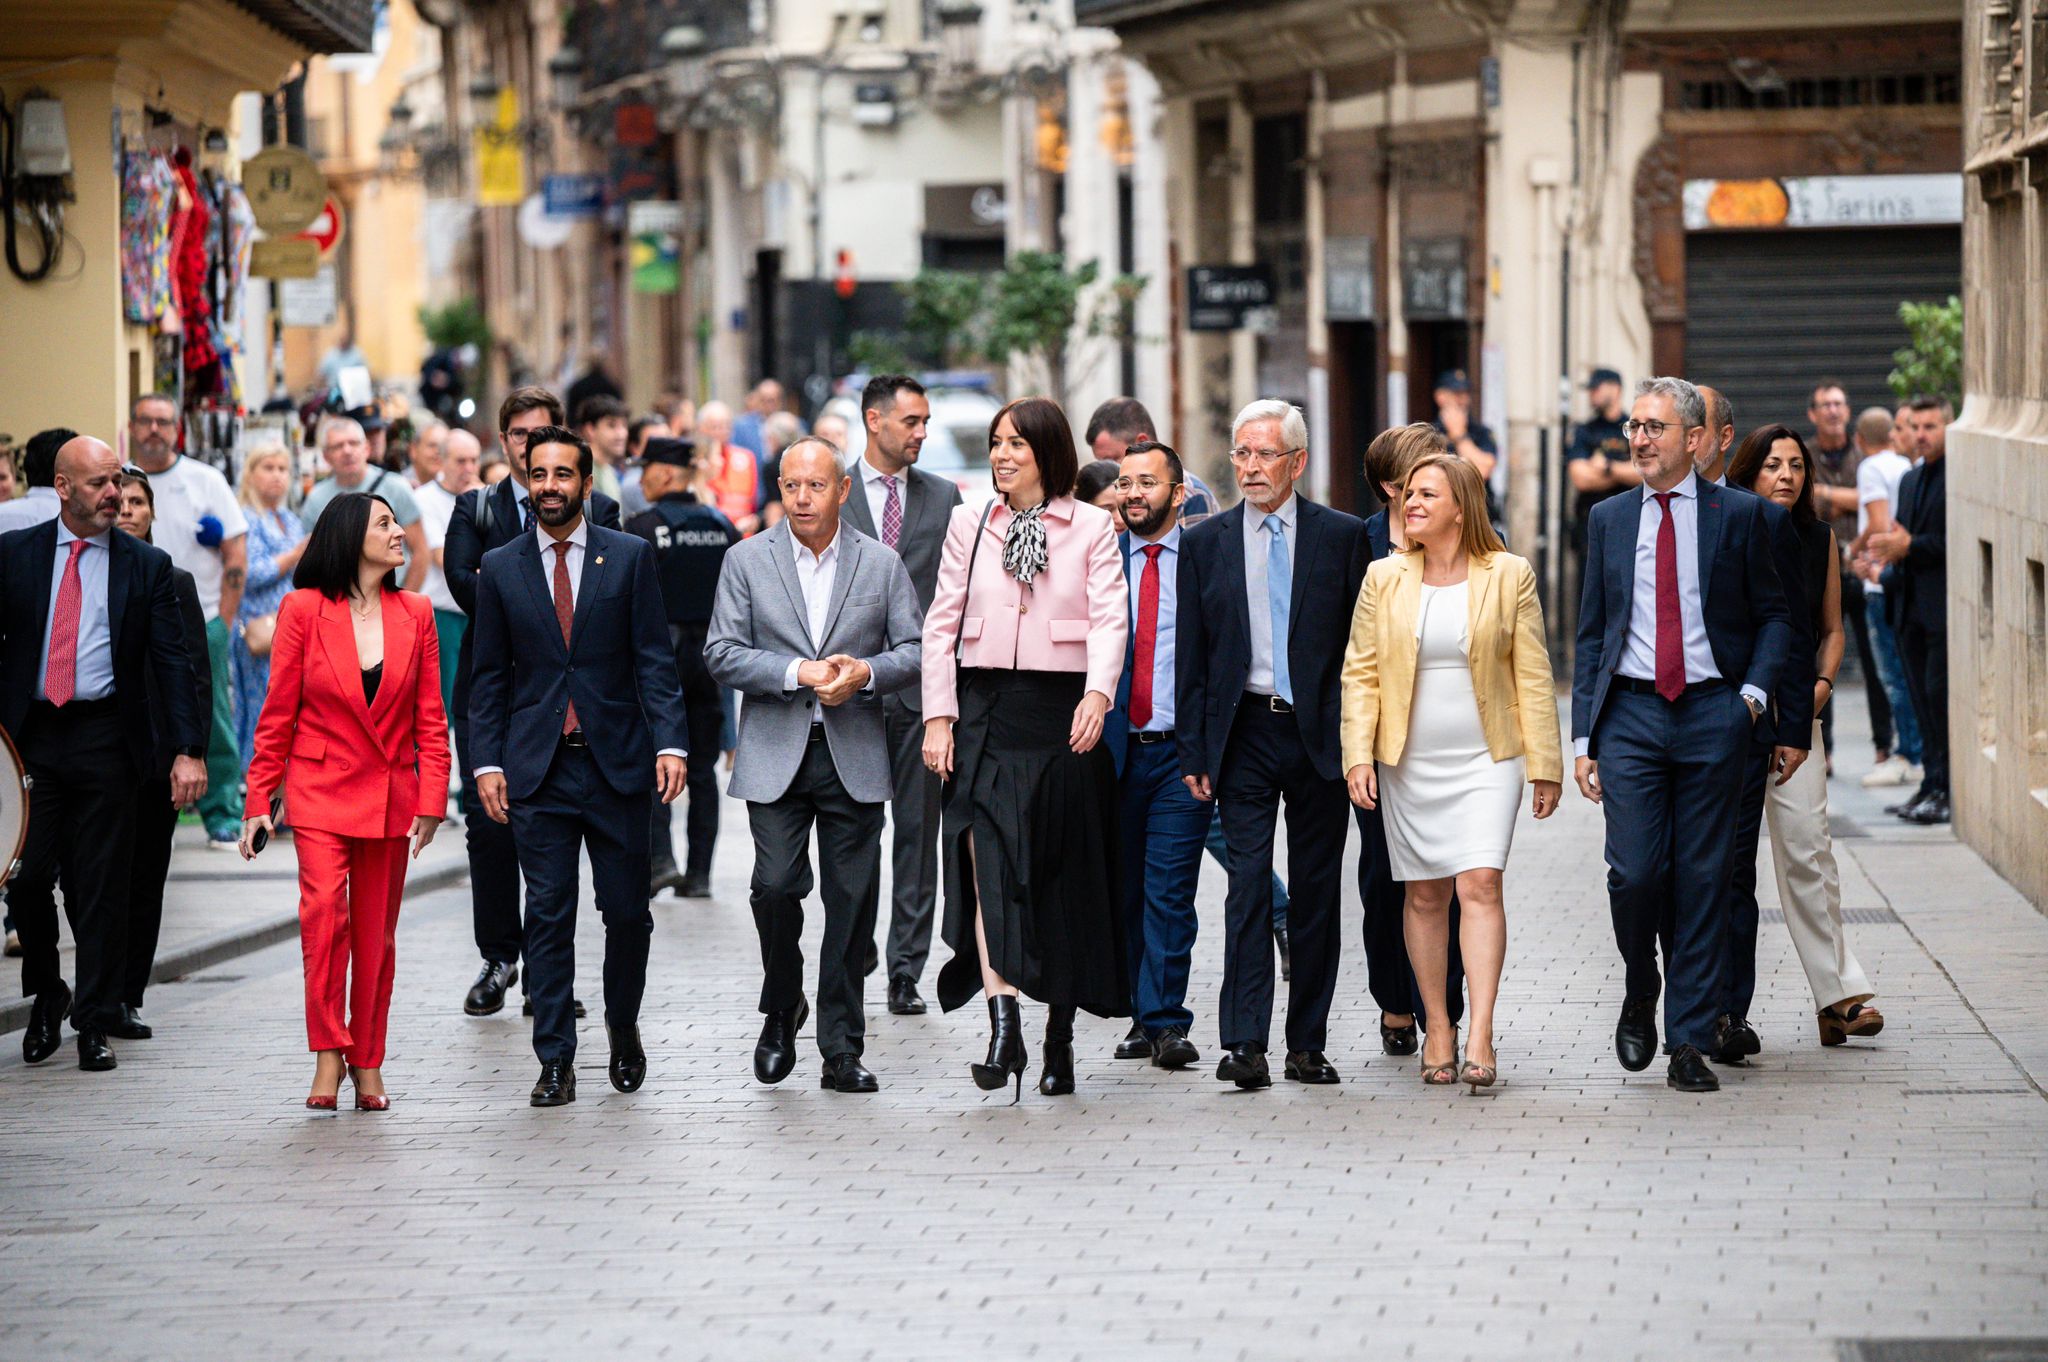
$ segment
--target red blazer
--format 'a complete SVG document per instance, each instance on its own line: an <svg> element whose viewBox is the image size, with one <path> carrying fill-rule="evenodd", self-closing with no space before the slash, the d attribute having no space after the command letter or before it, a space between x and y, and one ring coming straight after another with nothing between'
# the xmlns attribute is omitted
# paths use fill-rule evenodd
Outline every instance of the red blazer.
<svg viewBox="0 0 2048 1362"><path fill-rule="evenodd" d="M268 813L271 797L282 779L291 824L358 838L405 837L416 815L442 818L446 812L450 754L441 689L437 631L430 602L423 595L388 590L383 593L384 669L374 705L366 705L348 604L301 588L284 597L275 628L269 688L255 734L255 750L247 773L246 818Z"/></svg>

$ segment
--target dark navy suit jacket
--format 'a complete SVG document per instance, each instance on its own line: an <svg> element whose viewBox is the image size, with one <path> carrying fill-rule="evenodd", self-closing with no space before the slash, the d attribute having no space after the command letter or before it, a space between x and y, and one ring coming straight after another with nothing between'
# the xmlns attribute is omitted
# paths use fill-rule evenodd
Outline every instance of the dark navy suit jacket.
<svg viewBox="0 0 2048 1362"><path fill-rule="evenodd" d="M503 767L511 800L530 797L542 782L556 754L566 706L572 699L592 756L607 783L622 796L650 791L658 749L687 750L684 710L652 546L636 536L590 525L569 642L565 647L554 607L550 564L543 564L536 534L525 534L484 556L470 634L475 665L469 724L472 767Z"/></svg>
<svg viewBox="0 0 2048 1362"><path fill-rule="evenodd" d="M1183 774L1216 777L1251 667L1244 536L1243 503L1186 530L1181 540L1176 649L1176 738ZM1324 779L1340 779L1338 678L1349 637L1352 616L1367 565L1367 542L1363 521L1301 498L1292 565L1292 591L1287 648L1300 736L1316 770Z"/></svg>
<svg viewBox="0 0 2048 1362"><path fill-rule="evenodd" d="M1772 534L1761 498L1701 481L1699 489L1698 550L1702 613L1716 667L1731 686L1754 685L1768 696L1777 696L1801 631L1795 630L1779 572ZM1633 603L1635 559L1642 504L1639 496L1616 496L1595 505L1589 514L1584 581L1577 634L1572 709L1572 735L1594 739L1590 755L1598 757L1597 726L1625 647Z"/></svg>

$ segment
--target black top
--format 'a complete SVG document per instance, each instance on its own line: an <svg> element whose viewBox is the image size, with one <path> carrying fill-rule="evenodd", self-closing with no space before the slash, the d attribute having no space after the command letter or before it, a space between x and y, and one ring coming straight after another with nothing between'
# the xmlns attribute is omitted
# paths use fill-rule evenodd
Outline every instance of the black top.
<svg viewBox="0 0 2048 1362"><path fill-rule="evenodd" d="M1567 462L1588 459L1597 454L1605 455L1611 463L1625 463L1631 460L1630 446L1620 419L1611 420L1596 414L1578 426L1566 454ZM1576 493L1576 513L1583 520L1593 506L1620 492L1634 489L1624 485L1599 492Z"/></svg>
<svg viewBox="0 0 2048 1362"><path fill-rule="evenodd" d="M699 502L690 492L670 492L627 522L625 529L647 541L654 547L667 620L673 624L708 624L724 555L741 537L731 521L716 508Z"/></svg>
<svg viewBox="0 0 2048 1362"><path fill-rule="evenodd" d="M1802 523L1795 520L1799 536L1801 582L1809 604L1812 633L1816 646L1824 628L1825 593L1828 580L1837 570L1837 557L1833 532L1825 522L1816 519Z"/></svg>
<svg viewBox="0 0 2048 1362"><path fill-rule="evenodd" d="M366 704L373 705L382 679L384 664L380 662L361 671Z"/></svg>

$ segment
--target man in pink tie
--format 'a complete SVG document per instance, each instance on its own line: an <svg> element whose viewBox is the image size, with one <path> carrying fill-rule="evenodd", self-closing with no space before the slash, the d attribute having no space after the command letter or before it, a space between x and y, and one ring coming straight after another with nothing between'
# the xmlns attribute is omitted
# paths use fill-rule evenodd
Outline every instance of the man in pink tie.
<svg viewBox="0 0 2048 1362"><path fill-rule="evenodd" d="M164 724L175 748L171 798L183 806L205 790L206 717L197 710L168 554L117 529L122 464L107 443L81 435L58 450L54 483L60 503L58 519L0 536L0 727L13 735L35 789L21 870L9 889L23 950L23 993L35 999L23 1044L24 1059L36 1064L56 1052L67 1013L76 1025L80 1069L104 1072L117 1066L107 1032L120 1024L126 954L127 874L135 789L156 750L156 723ZM76 999L61 977L53 886L61 879L77 949Z"/></svg>
<svg viewBox="0 0 2048 1362"><path fill-rule="evenodd" d="M1631 1072L1647 1068L1657 1050L1656 1000L1663 989L1670 1087L1704 1093L1720 1086L1703 1056L1714 1048L1728 938L1727 900L1735 822L1749 747L1794 648L1794 631L1760 500L1701 481L1693 463L1708 435L1704 398L1684 379L1659 377L1640 382L1626 431L1642 490L1601 502L1590 513L1572 696L1577 784L1605 813L1610 909L1626 975L1626 995L1616 1033L1617 1056Z"/></svg>

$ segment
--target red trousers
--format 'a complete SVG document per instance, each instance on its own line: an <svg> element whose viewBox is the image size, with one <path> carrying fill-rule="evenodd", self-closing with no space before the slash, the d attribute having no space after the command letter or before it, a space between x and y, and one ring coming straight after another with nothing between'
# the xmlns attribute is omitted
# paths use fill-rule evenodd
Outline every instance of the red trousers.
<svg viewBox="0 0 2048 1362"><path fill-rule="evenodd" d="M395 967L395 931L406 871L408 838L358 838L301 827L294 829L301 888L300 919L305 978L305 1007L310 1051L345 1049L347 1062L358 1068L380 1068L384 1058L387 1021Z"/></svg>

